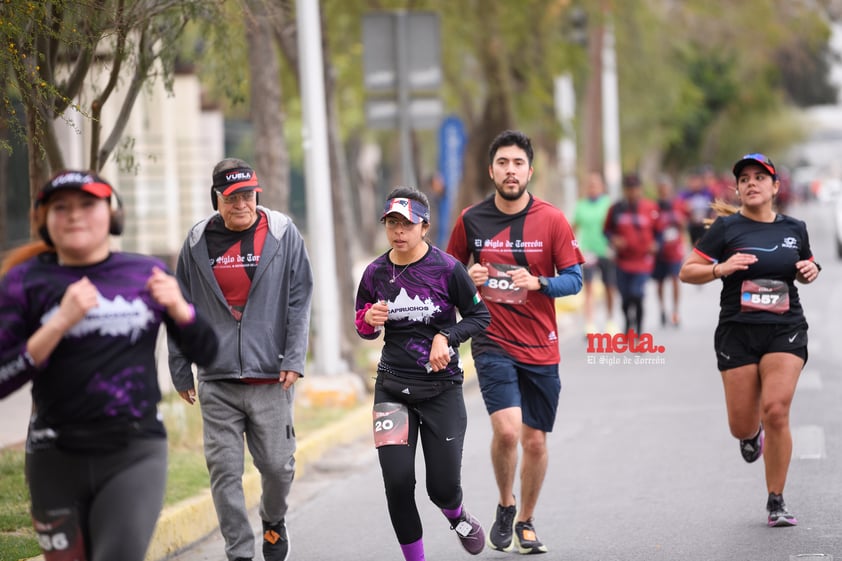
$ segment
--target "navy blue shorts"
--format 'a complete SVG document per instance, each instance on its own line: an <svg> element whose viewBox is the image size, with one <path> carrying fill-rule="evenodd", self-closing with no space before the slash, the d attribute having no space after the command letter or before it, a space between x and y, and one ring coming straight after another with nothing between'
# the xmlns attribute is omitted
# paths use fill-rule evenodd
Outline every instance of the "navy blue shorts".
<svg viewBox="0 0 842 561"><path fill-rule="evenodd" d="M672 277L677 277L682 266L682 262L671 262L656 260L652 275L652 278L657 281Z"/></svg>
<svg viewBox="0 0 842 561"><path fill-rule="evenodd" d="M646 284L650 277L650 273L636 273L624 271L618 268L617 271L617 288L623 300L631 298L643 298Z"/></svg>
<svg viewBox="0 0 842 561"><path fill-rule="evenodd" d="M488 414L507 408L516 407L521 408L523 423L532 428L546 432L551 432L555 421L561 388L558 365L532 365L519 362L507 356L490 353L484 353L473 357L481 390Z"/></svg>
<svg viewBox="0 0 842 561"><path fill-rule="evenodd" d="M808 355L807 350L807 322L792 325L780 324L753 324L730 322L718 325L715 333L714 344L719 372L750 364L758 364L763 355L775 352L783 352L793 354L803 359L806 365Z"/></svg>
<svg viewBox="0 0 842 561"><path fill-rule="evenodd" d="M586 264L582 266L583 282L592 282L595 276L595 272L598 270L602 281L605 286L614 288L616 285L616 267L612 259L605 257L598 257L595 264Z"/></svg>

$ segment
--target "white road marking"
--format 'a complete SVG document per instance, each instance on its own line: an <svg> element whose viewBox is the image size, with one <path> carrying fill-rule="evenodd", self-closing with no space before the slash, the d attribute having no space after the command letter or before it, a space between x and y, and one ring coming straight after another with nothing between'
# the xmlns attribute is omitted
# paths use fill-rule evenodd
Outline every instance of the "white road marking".
<svg viewBox="0 0 842 561"><path fill-rule="evenodd" d="M816 425L803 425L792 428L793 445L793 458L800 459L823 459L827 457L826 450L826 442L824 429L820 426Z"/></svg>

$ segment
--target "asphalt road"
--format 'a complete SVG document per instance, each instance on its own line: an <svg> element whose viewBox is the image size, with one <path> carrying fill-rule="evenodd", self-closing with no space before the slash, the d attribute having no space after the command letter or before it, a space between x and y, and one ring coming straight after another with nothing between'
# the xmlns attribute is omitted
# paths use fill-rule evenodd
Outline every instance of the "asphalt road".
<svg viewBox="0 0 842 561"><path fill-rule="evenodd" d="M653 291L647 297L645 330L665 352L647 355L590 353L578 322L560 328L563 388L558 421L549 439L550 463L535 522L539 535L551 551L541 559L581 561L790 561L791 555L824 553L842 561L842 468L842 416L838 414L842 395L842 382L837 375L842 347L836 340L842 314L842 291L834 290L842 280L842 264L835 255L830 207L816 204L791 209L791 214L807 221L814 253L825 267L818 282L800 289L810 327L809 361L803 372L794 401L791 420L795 444L785 498L801 524L793 528L766 528L766 495L762 462L746 464L728 431L721 385L711 345L718 311L718 285L683 286L682 323L679 328L659 326ZM402 559L387 514L379 467L369 437L335 450L309 468L295 484L287 521L292 543L291 561ZM489 458L490 425L475 383L466 387L469 425L464 454L463 481L466 507L490 527L497 499ZM417 499L425 527L426 557L430 560L468 559L443 516L429 501L424 490L424 469L419 459ZM175 561L224 560L222 540L218 532L171 559ZM477 559L502 559L513 555L486 550ZM259 518L253 513L255 528L259 532ZM255 559L262 560L259 545Z"/></svg>
<svg viewBox="0 0 842 561"><path fill-rule="evenodd" d="M682 323L679 328L659 326L653 292L648 293L645 329L665 352L646 355L588 353L585 339L575 324L561 332L563 390L558 420L549 440L550 465L535 520L537 531L550 550L542 559L586 561L789 561L791 555L824 553L842 561L842 527L839 522L842 499L842 419L838 413L842 387L835 367L842 357L842 346L835 341L842 311L842 292L834 289L842 279L842 268L834 253L830 209L816 204L792 209L791 214L808 221L813 251L825 267L818 283L800 289L810 325L810 359L802 374L792 411L794 451L785 498L801 524L793 528L766 528L766 495L762 462L746 464L728 431L720 379L711 346L718 308L718 285L683 286ZM402 559L388 519L379 468L369 438L329 453L296 483L288 519L293 560L365 560ZM465 388L470 420L464 454L463 479L466 507L487 525L491 524L497 498L489 458L490 426L475 383ZM425 526L426 557L430 560L468 559L441 513L426 498L423 466L419 460L417 498ZM173 559L177 561L224 560L222 539L216 534ZM502 559L511 555L485 549L477 559Z"/></svg>

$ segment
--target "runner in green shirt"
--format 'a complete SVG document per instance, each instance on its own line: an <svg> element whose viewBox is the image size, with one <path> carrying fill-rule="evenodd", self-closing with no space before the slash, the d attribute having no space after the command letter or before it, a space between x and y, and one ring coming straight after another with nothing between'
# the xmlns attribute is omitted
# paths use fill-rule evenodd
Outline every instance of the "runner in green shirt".
<svg viewBox="0 0 842 561"><path fill-rule="evenodd" d="M605 332L614 333L618 331L612 318L615 286L615 269L608 242L603 231L605 221L611 201L605 190L604 182L600 173L592 171L588 176L585 195L576 202L573 218L573 225L580 249L586 260L583 267L584 309L586 333L593 333L597 331L593 310L594 291L593 284L595 273L598 269L603 288L605 307Z"/></svg>

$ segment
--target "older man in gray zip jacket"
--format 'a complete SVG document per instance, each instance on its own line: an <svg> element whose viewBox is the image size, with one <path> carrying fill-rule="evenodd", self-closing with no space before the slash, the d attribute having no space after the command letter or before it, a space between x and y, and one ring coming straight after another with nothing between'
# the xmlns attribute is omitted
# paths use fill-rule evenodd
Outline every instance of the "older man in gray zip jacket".
<svg viewBox="0 0 842 561"><path fill-rule="evenodd" d="M255 546L242 488L244 464L244 437L263 482L259 511L263 524L263 554L265 561L286 561L291 547L285 523L288 496L295 472L295 437L292 412L295 381L303 374L307 351L313 280L309 258L301 234L288 216L258 205L258 194L261 190L255 171L244 161L230 158L221 161L214 167L210 201L216 213L191 227L180 253L176 273L188 297L214 326L220 341L218 357L207 367L198 367L198 394L204 426L204 449L210 477L212 495L229 561L252 560ZM197 400L191 363L170 343L169 364L175 389L191 405Z"/></svg>

